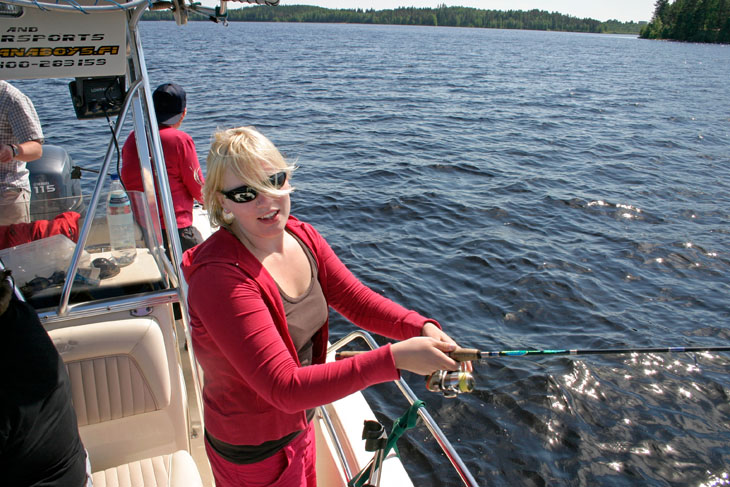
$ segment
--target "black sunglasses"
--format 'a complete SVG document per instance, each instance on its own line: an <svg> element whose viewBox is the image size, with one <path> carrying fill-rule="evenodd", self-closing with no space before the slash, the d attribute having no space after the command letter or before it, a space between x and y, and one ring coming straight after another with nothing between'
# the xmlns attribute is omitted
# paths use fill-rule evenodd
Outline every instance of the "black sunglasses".
<svg viewBox="0 0 730 487"><path fill-rule="evenodd" d="M221 191L222 194L228 199L237 203L243 203L252 201L257 197L258 193L254 188L245 185L226 191ZM268 179L268 183L276 189L280 189L285 183L287 179L287 172L283 171L272 175Z"/></svg>

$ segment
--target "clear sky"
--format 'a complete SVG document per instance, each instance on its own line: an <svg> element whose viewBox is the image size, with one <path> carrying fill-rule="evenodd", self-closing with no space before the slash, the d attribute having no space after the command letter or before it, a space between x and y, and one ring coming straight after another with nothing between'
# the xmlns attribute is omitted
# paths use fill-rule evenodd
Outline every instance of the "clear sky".
<svg viewBox="0 0 730 487"><path fill-rule="evenodd" d="M347 9L356 8L381 10L402 7L434 8L441 4L449 6L461 6L492 10L529 10L536 9L565 14L580 18L590 18L602 21L613 19L625 22L630 21L650 21L653 13L655 0L280 0L280 5L313 5L329 8L340 8ZM228 8L236 8L235 2L230 2Z"/></svg>

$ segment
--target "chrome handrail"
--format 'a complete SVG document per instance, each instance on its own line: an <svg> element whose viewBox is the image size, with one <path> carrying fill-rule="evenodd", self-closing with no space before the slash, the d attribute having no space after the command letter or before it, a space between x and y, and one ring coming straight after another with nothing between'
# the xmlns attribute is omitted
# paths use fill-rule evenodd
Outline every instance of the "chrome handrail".
<svg viewBox="0 0 730 487"><path fill-rule="evenodd" d="M477 482L447 438L425 407L420 407L417 411L419 415L434 438L435 438L442 450L449 460L464 484L469 487L478 487ZM373 350L379 348L378 344L368 332L361 330L357 330L350 333L330 346L328 349L328 354L333 353L354 340L359 338L365 341L368 346ZM399 379L394 382L398 387L412 406L419 399L403 379ZM330 435L340 451L342 450L334 432L330 427L331 422L326 422ZM344 458L344 454L338 452L344 465L346 465Z"/></svg>
<svg viewBox="0 0 730 487"><path fill-rule="evenodd" d="M344 451L344 449L335 432L335 427L329 414L325 406L320 406L316 408L318 413L324 422L344 471L345 478L348 483L353 477L352 469L350 468L350 464Z"/></svg>
<svg viewBox="0 0 730 487"><path fill-rule="evenodd" d="M141 83L136 83L129 87L128 95L125 99L116 124L114 128L113 140L110 140L105 156L104 160L99 170L99 175L89 203L89 211L96 211L104 186L103 182L111 162L114 146L113 141L118 139L125 119L131 104L132 95L139 87ZM57 308L57 312L58 316L65 316L68 311L69 301L72 285L78 269L81 255L83 251L90 233L93 222L93 218L88 218L88 214L82 225L77 244L74 249L68 270L68 278L64 283L62 289L60 302Z"/></svg>
<svg viewBox="0 0 730 487"><path fill-rule="evenodd" d="M68 316L58 316L54 310L37 311L39 317L42 323L46 324L66 322L70 316L74 318L89 318L103 316L112 312L137 310L175 303L179 301L179 295L175 289L168 289L142 293L138 293L130 297L118 297L78 303L70 305Z"/></svg>

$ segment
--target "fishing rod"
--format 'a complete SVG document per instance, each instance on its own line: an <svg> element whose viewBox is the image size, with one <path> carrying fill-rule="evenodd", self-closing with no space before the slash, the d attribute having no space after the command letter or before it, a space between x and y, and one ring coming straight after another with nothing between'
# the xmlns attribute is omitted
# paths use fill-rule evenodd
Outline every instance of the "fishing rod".
<svg viewBox="0 0 730 487"><path fill-rule="evenodd" d="M715 346L713 347L660 347L638 348L598 349L561 349L525 350L480 351L479 349L458 347L453 351L446 354L454 360L460 362L479 361L495 357L511 357L545 355L599 355L645 353L668 353L717 352L730 352L730 346ZM367 352L359 351L341 351L336 353L335 359L340 360Z"/></svg>
<svg viewBox="0 0 730 487"><path fill-rule="evenodd" d="M514 350L492 351L480 351L476 349L457 348L456 350L447 354L453 359L460 362L471 361L477 361L495 357L511 357L545 355L596 355L658 353L681 353L704 352L730 352L730 346L716 346L712 347L659 347L637 348L599 349L557 349L535 350Z"/></svg>
<svg viewBox="0 0 730 487"><path fill-rule="evenodd" d="M497 357L551 356L566 355L609 355L659 353L726 352L730 352L730 346L715 346L711 347L657 347L635 348L595 349L562 349L482 351L477 349L457 347L454 351L447 353L454 361L461 362L481 361ZM470 372L461 367L458 371L439 370L426 377L426 387L429 391L441 393L447 398L454 397L459 394L472 392L475 384L474 378ZM340 351L335 354L335 359L340 360L366 352L358 351Z"/></svg>

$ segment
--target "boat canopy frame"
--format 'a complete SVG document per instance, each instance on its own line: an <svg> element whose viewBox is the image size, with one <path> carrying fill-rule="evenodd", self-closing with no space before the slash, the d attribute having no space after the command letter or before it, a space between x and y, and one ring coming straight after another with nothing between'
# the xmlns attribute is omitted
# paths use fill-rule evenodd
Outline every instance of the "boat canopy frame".
<svg viewBox="0 0 730 487"><path fill-rule="evenodd" d="M146 298L159 302L155 295L165 295L167 301L171 296L170 289L177 290L177 301L185 308L187 292L184 280L177 277L181 275L180 265L182 252L175 229L177 228L157 120L153 109L152 92L146 67L138 23L144 12L152 3L148 0L132 0L126 3L118 3L112 0L91 0L104 5L82 5L73 0L66 0L69 4L44 2L36 0L3 0L3 4L46 11L62 11L90 15L95 13L124 10L126 14L126 43L127 47L126 92L121 108L113 125L112 136L107 147L87 208L90 213L98 208L115 151L125 122L131 112L135 134L146 134L146 137L135 137L143 176L144 197L149 207L158 242L152 250L163 277L167 282L167 289L145 293ZM40 311L39 316L43 322L65 321L77 307L85 310L86 315L99 308L88 303L69 304L71 289L79 267L82 253L88 241L93 223L93 218L85 218L71 260L61 294L61 298L55 310ZM122 298L106 300L99 312L109 311L109 306L121 309L134 309L146 303ZM169 245L171 261L167 257L159 243L160 231L165 231ZM159 227L160 215L164 219L165 229ZM162 207L157 209L157 193ZM125 301L132 307L125 308Z"/></svg>
<svg viewBox="0 0 730 487"><path fill-rule="evenodd" d="M176 303L182 308L181 318L186 341L192 344L187 306L187 287L180 268L182 256L173 204L152 96L138 24L144 12L152 3L148 0L132 0L127 3L118 3L112 0L80 0L84 2L104 2L104 5L82 5L73 0L64 0L70 4L52 3L36 0L2 0L3 4L49 12L58 11L74 12L83 15L121 10L125 11L126 29L126 92L122 106L113 125L112 133L87 209L87 216L84 220L68 267L57 307L38 311L38 316L44 324L58 323L82 317L100 316L113 311L130 311L133 315L138 310L157 305ZM143 177L144 197L148 204L155 235L151 250L160 271L165 288L136 294L128 297L115 297L70 304L71 290L80 266L81 258L90 236L94 218L89 218L98 208L114 154L120 139L120 132L131 111L135 134L145 134L146 137L136 137L137 148ZM191 366L198 410L202 411L202 383L197 366ZM166 232L171 260L167 258L160 241L160 231ZM165 224L165 229L160 229L160 218L157 207L158 195ZM198 364L192 347L186 347L191 364ZM15 292L21 300L25 300L16 285Z"/></svg>

